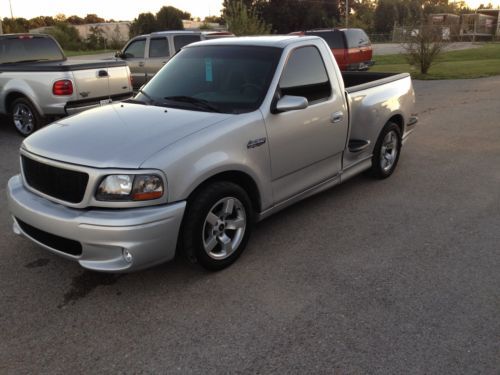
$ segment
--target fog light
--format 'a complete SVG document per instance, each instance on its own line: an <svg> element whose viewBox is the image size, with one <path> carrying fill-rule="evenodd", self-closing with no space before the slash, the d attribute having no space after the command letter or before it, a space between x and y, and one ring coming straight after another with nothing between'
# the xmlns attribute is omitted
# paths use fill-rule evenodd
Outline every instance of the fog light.
<svg viewBox="0 0 500 375"><path fill-rule="evenodd" d="M131 263L133 259L133 256L132 255L128 250L124 249L123 252L123 256L126 262Z"/></svg>

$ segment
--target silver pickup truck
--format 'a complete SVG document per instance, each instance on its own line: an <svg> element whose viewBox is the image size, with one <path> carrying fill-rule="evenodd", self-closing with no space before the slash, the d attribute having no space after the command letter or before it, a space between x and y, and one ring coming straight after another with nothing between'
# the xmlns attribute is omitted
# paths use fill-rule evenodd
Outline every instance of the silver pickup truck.
<svg viewBox="0 0 500 375"><path fill-rule="evenodd" d="M78 262L87 269L110 272L124 272L141 269L172 259L178 251L209 269L222 269L236 260L244 250L254 223L301 199L338 184L363 171L379 178L389 177L396 168L402 146L418 120L412 112L415 98L409 74L350 73L342 75L327 44L318 37L277 36L225 39L195 43L179 52L134 99L94 110L56 122L24 140L21 149L21 174L10 179L7 190L14 232L25 236L53 253Z"/></svg>
<svg viewBox="0 0 500 375"><path fill-rule="evenodd" d="M0 36L0 114L9 116L17 131L25 136L32 133L43 125L48 120L77 113L90 108L129 98L132 94L130 71L125 62L119 61L68 61L58 43L51 36L36 34L12 34Z"/></svg>

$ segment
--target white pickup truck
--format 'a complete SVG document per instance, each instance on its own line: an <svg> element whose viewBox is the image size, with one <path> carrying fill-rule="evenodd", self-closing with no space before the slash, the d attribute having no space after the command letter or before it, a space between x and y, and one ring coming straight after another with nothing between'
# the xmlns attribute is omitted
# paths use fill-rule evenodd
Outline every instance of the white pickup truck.
<svg viewBox="0 0 500 375"><path fill-rule="evenodd" d="M132 91L130 71L125 62L119 61L68 61L56 40L47 35L29 34L0 35L0 115L8 115L18 132L25 136L31 134L49 120L77 113L87 109L132 97Z"/></svg>
<svg viewBox="0 0 500 375"><path fill-rule="evenodd" d="M208 269L221 269L235 261L244 250L254 223L301 199L338 184L365 170L377 178L389 177L397 166L402 145L417 124L416 115L412 113L415 99L410 74L341 73L326 42L318 37L277 36L224 39L194 43L186 47L168 62L134 99L93 110L59 121L26 138L21 146L22 173L9 181L7 190L9 206L14 222L14 230L54 253L76 262L88 269L109 272L126 272L151 266L172 259L179 250Z"/></svg>

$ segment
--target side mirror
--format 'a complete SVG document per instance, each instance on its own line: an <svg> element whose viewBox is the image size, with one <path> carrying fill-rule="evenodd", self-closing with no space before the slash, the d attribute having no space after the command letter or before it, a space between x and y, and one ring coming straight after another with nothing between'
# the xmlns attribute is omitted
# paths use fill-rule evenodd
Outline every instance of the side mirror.
<svg viewBox="0 0 500 375"><path fill-rule="evenodd" d="M285 95L276 103L276 113L286 112L294 110L299 110L308 108L308 101L305 97Z"/></svg>
<svg viewBox="0 0 500 375"><path fill-rule="evenodd" d="M116 57L114 58L124 58L124 54L121 53L121 51L116 51L114 56Z"/></svg>

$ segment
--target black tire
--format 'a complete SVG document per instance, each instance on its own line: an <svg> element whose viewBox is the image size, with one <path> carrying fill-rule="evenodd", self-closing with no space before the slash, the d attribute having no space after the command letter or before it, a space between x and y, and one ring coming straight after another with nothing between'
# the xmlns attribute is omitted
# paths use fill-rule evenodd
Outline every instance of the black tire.
<svg viewBox="0 0 500 375"><path fill-rule="evenodd" d="M388 122L382 130L377 140L372 157L372 167L368 170L368 174L375 178L384 179L392 175L397 166L399 160L402 144L401 131L399 126L392 122ZM391 141L387 143L387 136L388 138L390 133L392 136ZM385 151L391 151L394 150L394 153Z"/></svg>
<svg viewBox="0 0 500 375"><path fill-rule="evenodd" d="M31 102L25 98L17 98L12 104L10 108L10 112L12 123L20 135L24 136L28 136L37 130L44 125L44 121L42 117Z"/></svg>
<svg viewBox="0 0 500 375"><path fill-rule="evenodd" d="M250 236L254 222L254 212L248 195L244 189L235 183L224 181L211 183L197 192L188 202L181 232L182 248L185 254L192 260L197 261L200 265L209 270L221 270L235 262L244 250ZM225 214L217 212L225 207L229 208L231 199L233 200L232 211L224 218ZM245 219L245 226L243 230L230 228L236 221L240 226L243 215ZM223 239L227 242L227 238L231 239L230 250L225 251ZM216 244L212 251L207 249L215 238ZM211 225L215 218L219 220ZM235 245L233 251L233 236ZM215 215L209 217L210 212Z"/></svg>

